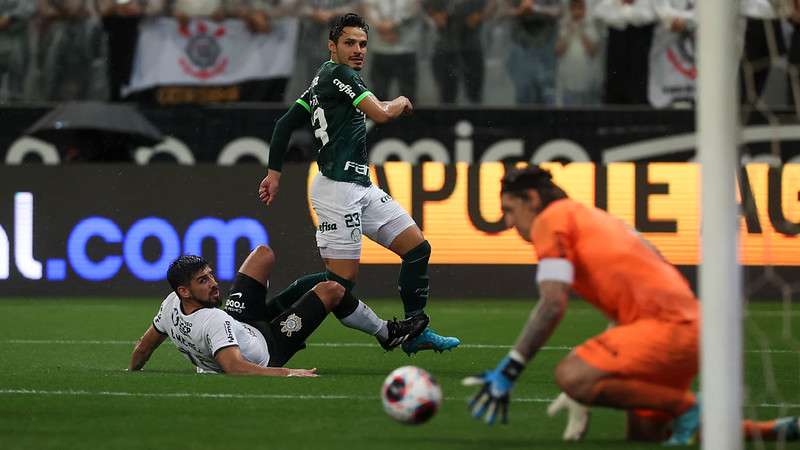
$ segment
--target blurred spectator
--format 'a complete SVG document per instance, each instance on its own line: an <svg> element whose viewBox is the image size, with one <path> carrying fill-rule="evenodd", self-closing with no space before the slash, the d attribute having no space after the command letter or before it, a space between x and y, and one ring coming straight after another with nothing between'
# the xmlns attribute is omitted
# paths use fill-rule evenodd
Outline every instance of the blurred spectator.
<svg viewBox="0 0 800 450"><path fill-rule="evenodd" d="M558 80L557 85L562 106L580 106L598 104L600 100L600 92L601 80L599 68L600 52L600 31L596 21L586 16L586 5L585 0L569 0L569 12L561 21L558 41L556 45L556 54L558 58Z"/></svg>
<svg viewBox="0 0 800 450"><path fill-rule="evenodd" d="M335 17L350 12L361 13L363 4L361 0L305 0L300 10L301 24L298 42L298 49L295 74L300 80L302 91L306 89L322 64L330 58L330 54L327 45L329 29L329 22Z"/></svg>
<svg viewBox="0 0 800 450"><path fill-rule="evenodd" d="M96 8L102 19L102 25L107 37L107 71L110 101L122 101L121 90L129 83L138 36L139 24L142 16L160 14L164 13L164 6L161 1L151 0L96 0Z"/></svg>
<svg viewBox="0 0 800 450"><path fill-rule="evenodd" d="M367 60L371 62L370 71L370 86L379 99L391 98L389 91L393 81L397 82L400 94L407 97L414 103L416 98L418 74L417 53L421 39L421 20L418 0L366 0L364 7L366 18L371 27L371 33L369 45L371 55Z"/></svg>
<svg viewBox="0 0 800 450"><path fill-rule="evenodd" d="M286 39L283 35L289 33L287 20L295 15L301 0L225 0L224 5L224 12L227 17L242 19L247 25L249 30L253 33L268 35L274 35L282 41L295 43L298 41ZM289 81L288 74L275 77L250 81L246 81L241 84L242 100L272 102L283 102ZM291 53L296 55L296 50ZM321 60L320 64L325 60Z"/></svg>
<svg viewBox="0 0 800 450"><path fill-rule="evenodd" d="M741 0L741 13L745 19L744 43L740 73L741 85L741 101L752 105L760 98L766 84L773 59L786 54L786 47L778 14L771 0Z"/></svg>
<svg viewBox="0 0 800 450"><path fill-rule="evenodd" d="M171 104L259 101L278 102L283 101L290 75L294 67L298 32L298 20L295 14L299 0L164 0L162 4L165 17L154 18L141 22L129 85L124 90L128 98L142 103Z"/></svg>
<svg viewBox="0 0 800 450"><path fill-rule="evenodd" d="M29 32L30 20L36 12L36 4L28 0L0 0L0 102L25 100L25 94L24 83L30 61Z"/></svg>
<svg viewBox="0 0 800 450"><path fill-rule="evenodd" d="M198 17L208 17L215 21L219 21L223 19L225 15L225 9L223 0L166 0L168 8L171 13L181 25L185 25L189 22L191 18Z"/></svg>
<svg viewBox="0 0 800 450"><path fill-rule="evenodd" d="M423 4L426 11L431 18L437 31L437 39L434 49L432 64L433 75L438 87L442 103L451 104L456 102L460 81L463 81L467 100L473 104L482 103L485 74L485 62L481 38L481 29L484 22L493 12L496 5L494 0L426 0Z"/></svg>
<svg viewBox="0 0 800 450"><path fill-rule="evenodd" d="M109 97L105 65L106 52L103 32L98 18L89 0L37 0L40 20L39 25L40 30L38 48L38 82L44 100L57 101L82 100L105 100Z"/></svg>
<svg viewBox="0 0 800 450"><path fill-rule="evenodd" d="M695 55L695 33L694 0L653 0L654 10L658 19L655 28L650 55L649 86L649 100L651 105L658 108L682 104L690 104L694 102L696 72Z"/></svg>
<svg viewBox="0 0 800 450"><path fill-rule="evenodd" d="M510 0L512 8L510 13L512 17L510 51L507 66L510 76L515 87L515 96L517 104L532 104L555 105L555 85L556 63L555 46L558 35L558 20L562 13L562 5L560 0Z"/></svg>
<svg viewBox="0 0 800 450"><path fill-rule="evenodd" d="M595 6L594 15L608 26L608 34L607 38L604 103L609 104L632 104L643 105L648 103L649 61L649 55L652 43L655 14L651 0L601 0Z"/></svg>

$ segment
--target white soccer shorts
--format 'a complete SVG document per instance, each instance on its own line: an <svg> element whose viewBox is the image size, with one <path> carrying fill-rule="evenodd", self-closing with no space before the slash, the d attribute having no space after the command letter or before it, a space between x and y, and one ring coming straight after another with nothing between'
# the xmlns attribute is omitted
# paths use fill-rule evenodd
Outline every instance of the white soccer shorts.
<svg viewBox="0 0 800 450"><path fill-rule="evenodd" d="M415 223L408 213L393 199L385 191L374 185L367 187L355 183L334 181L318 172L312 183L310 196L312 205L318 218L318 225L316 239L322 257L332 259L360 259L362 234L372 240L387 248L400 233Z"/></svg>

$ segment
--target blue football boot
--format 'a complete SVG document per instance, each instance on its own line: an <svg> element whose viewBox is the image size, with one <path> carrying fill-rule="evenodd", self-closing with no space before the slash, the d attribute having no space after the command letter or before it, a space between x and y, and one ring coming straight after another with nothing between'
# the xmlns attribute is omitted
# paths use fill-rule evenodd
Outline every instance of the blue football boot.
<svg viewBox="0 0 800 450"><path fill-rule="evenodd" d="M403 351L409 355L414 354L422 350L433 350L436 352L442 352L446 350L451 350L459 345L461 342L458 338L439 335L430 328L426 328L419 336L402 344Z"/></svg>
<svg viewBox="0 0 800 450"><path fill-rule="evenodd" d="M700 425L701 414L700 411L700 399L698 398L695 405L673 421L673 432L669 439L663 442L663 446L686 446L694 444Z"/></svg>

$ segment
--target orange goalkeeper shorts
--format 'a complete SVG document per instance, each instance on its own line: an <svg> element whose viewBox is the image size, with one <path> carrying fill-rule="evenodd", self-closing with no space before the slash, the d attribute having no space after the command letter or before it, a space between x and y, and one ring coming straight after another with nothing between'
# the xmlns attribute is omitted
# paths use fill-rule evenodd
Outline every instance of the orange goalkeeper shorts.
<svg viewBox="0 0 800 450"><path fill-rule="evenodd" d="M592 367L627 378L641 380L681 389L689 389L694 378L698 372L699 360L699 322L668 322L651 319L645 319L611 328L599 335L588 340L576 348L576 355Z"/></svg>

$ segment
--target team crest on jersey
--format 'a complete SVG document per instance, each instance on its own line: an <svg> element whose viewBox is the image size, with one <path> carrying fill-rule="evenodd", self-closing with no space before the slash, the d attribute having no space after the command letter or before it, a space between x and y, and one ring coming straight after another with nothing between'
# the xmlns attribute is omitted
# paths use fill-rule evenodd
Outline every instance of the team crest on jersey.
<svg viewBox="0 0 800 450"><path fill-rule="evenodd" d="M280 322L281 327L280 331L288 337L292 337L292 333L299 332L302 327L302 319L294 313L288 316L285 320Z"/></svg>
<svg viewBox="0 0 800 450"><path fill-rule="evenodd" d="M362 237L362 233L360 229L358 228L354 228L351 232L351 238L353 242L360 242Z"/></svg>

